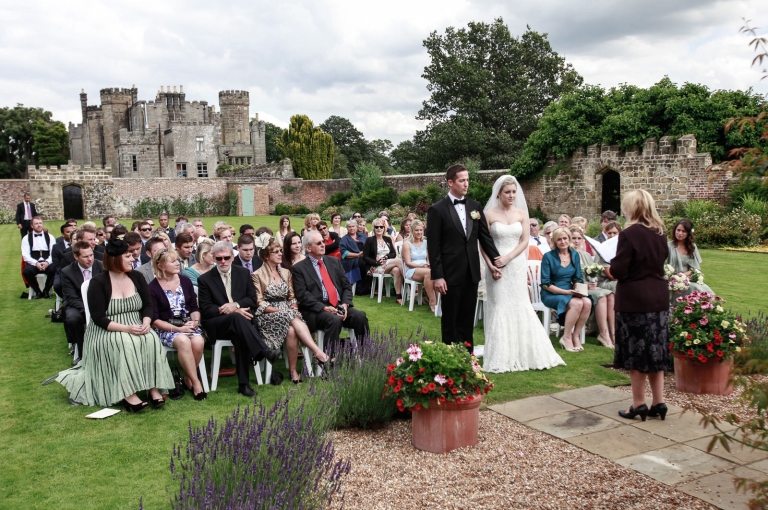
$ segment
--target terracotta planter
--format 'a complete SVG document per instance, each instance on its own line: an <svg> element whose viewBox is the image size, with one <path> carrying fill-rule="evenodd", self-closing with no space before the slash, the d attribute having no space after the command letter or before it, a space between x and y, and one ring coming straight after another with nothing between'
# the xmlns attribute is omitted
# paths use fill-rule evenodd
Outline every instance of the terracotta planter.
<svg viewBox="0 0 768 510"><path fill-rule="evenodd" d="M418 449L435 453L444 453L459 448L476 445L478 441L478 428L479 406L482 401L482 396L476 396L472 401L459 404L455 402L447 402L438 405L437 400L432 400L428 409L412 412L412 444Z"/></svg>
<svg viewBox="0 0 768 510"><path fill-rule="evenodd" d="M733 393L733 386L728 384L729 377L733 364L733 359L718 362L710 359L705 363L694 362L687 360L683 361L675 356L674 365L676 387L677 391L699 394L727 395Z"/></svg>

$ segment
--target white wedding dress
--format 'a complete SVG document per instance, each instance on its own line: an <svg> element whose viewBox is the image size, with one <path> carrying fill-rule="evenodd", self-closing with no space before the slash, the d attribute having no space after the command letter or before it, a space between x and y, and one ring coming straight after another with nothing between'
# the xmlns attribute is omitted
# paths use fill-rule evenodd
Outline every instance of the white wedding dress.
<svg viewBox="0 0 768 510"><path fill-rule="evenodd" d="M531 304L527 284L527 261L526 252L524 251L502 269L502 278L495 281L486 266L486 295L484 305L484 323L485 343L483 365L485 371L495 373L546 369L565 364L553 347L551 342ZM499 254L508 254L516 247L523 232L522 224L518 222L508 225L496 221L489 229Z"/></svg>

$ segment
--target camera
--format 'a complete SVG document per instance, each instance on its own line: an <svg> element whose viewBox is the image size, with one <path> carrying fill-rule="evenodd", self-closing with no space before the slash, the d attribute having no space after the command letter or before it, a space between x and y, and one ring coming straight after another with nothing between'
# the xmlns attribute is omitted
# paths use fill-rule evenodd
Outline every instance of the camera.
<svg viewBox="0 0 768 510"><path fill-rule="evenodd" d="M344 307L343 307L339 305L339 306L336 307L337 311L337 315L343 317L345 314L346 313Z"/></svg>
<svg viewBox="0 0 768 510"><path fill-rule="evenodd" d="M176 327L183 327L186 322L187 322L187 318L183 316L179 315L177 315L172 318L168 320L169 324Z"/></svg>

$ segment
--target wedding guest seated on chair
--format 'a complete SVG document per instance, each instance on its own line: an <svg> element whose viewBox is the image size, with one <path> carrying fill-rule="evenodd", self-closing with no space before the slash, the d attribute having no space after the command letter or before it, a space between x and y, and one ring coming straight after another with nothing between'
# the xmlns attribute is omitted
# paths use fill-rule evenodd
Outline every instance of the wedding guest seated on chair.
<svg viewBox="0 0 768 510"><path fill-rule="evenodd" d="M347 233L347 228L341 225L342 221L342 217L340 213L332 213L330 218L331 222L331 226L329 227L329 231L338 234L339 238L343 238Z"/></svg>
<svg viewBox="0 0 768 510"><path fill-rule="evenodd" d="M590 298L577 293L573 288L574 283L583 283L580 260L577 252L571 248L571 233L566 227L558 227L551 234L552 240L550 246L551 250L543 256L541 268L541 298L544 305L557 311L558 321L565 329L559 343L563 348L571 352L576 352L584 350L580 343L580 332L589 317L592 306Z"/></svg>
<svg viewBox="0 0 768 510"><path fill-rule="evenodd" d="M175 248L179 256L179 261L181 265L181 271L183 271L197 262L194 253L194 243L191 233L184 232L177 234L174 242Z"/></svg>
<svg viewBox="0 0 768 510"><path fill-rule="evenodd" d="M217 339L222 338L231 340L235 349L236 369L238 380L238 393L251 397L257 394L249 384L249 375L254 361L265 359L274 364L280 355L280 351L268 349L252 322L253 317L252 312L256 305L256 294L250 279L248 270L242 267L232 265L234 254L230 241L224 240L216 243L213 248L213 253L217 266L198 278L199 304L204 328L210 341L214 343Z"/></svg>
<svg viewBox="0 0 768 510"><path fill-rule="evenodd" d="M414 220L411 224L410 234L404 243L402 249L402 257L403 263L406 267L405 278L416 281L423 282L431 310L434 314L436 304L436 300L428 257L427 250L427 241L424 237L424 224L419 220Z"/></svg>
<svg viewBox="0 0 768 510"><path fill-rule="evenodd" d="M280 226L277 233L275 237L278 242L283 245L285 237L294 230L291 229L290 217L286 215L282 215L280 218L279 223Z"/></svg>
<svg viewBox="0 0 768 510"><path fill-rule="evenodd" d="M155 254L160 251L167 250L162 239L158 237L152 237L144 246L145 250L145 254L149 259L151 261ZM148 284L153 281L156 277L153 264L150 263L140 265L136 271L143 276Z"/></svg>
<svg viewBox="0 0 768 510"><path fill-rule="evenodd" d="M283 243L284 255L282 265L286 269L291 270L294 264L298 263L305 258L304 251L302 244L302 237L297 233L292 231L286 235Z"/></svg>
<svg viewBox="0 0 768 510"><path fill-rule="evenodd" d="M183 383L187 389L192 392L195 400L205 400L207 396L203 389L197 374L197 368L203 355L204 341L200 327L200 313L194 288L190 279L179 274L181 269L177 252L165 249L153 253L152 264L156 277L149 285L153 306L153 326L164 346L176 348L179 362L185 374Z"/></svg>
<svg viewBox="0 0 768 510"><path fill-rule="evenodd" d="M353 285L362 279L362 274L365 274L362 252L364 246L364 242L358 232L357 220L349 220L346 224L346 228L347 234L340 240L339 247L342 258L342 265L350 285Z"/></svg>
<svg viewBox="0 0 768 510"><path fill-rule="evenodd" d="M598 287L596 282L588 282L589 296L595 304L594 309L594 314L598 332L597 339L602 345L608 348L613 348L615 341L615 313L614 309L615 297L614 293L610 290ZM584 268L595 263L595 259L585 251L586 242L580 227L573 225L570 228L573 249L578 253L583 274Z"/></svg>
<svg viewBox="0 0 768 510"><path fill-rule="evenodd" d="M585 217L578 216L571 219L571 226L576 226L580 228L583 236L586 232L588 222ZM586 251L590 256L594 256L595 253L590 243L585 241L585 247Z"/></svg>
<svg viewBox="0 0 768 510"><path fill-rule="evenodd" d="M701 257L697 247L694 241L694 228L692 223L689 219L683 218L678 221L674 226L672 236L672 240L668 242L669 255L667 260L667 264L671 265L676 273L683 273L687 276L691 276L693 270L701 271ZM670 297L675 300L678 296L687 295L695 291L706 292L714 294L713 290L707 285L703 283L696 283L691 281L687 290L682 293L676 293Z"/></svg>
<svg viewBox="0 0 768 510"><path fill-rule="evenodd" d="M549 250L548 239L544 236L539 234L539 222L537 218L529 218L530 233L529 236L529 246L533 246L537 247L542 254ZM529 260L530 258L530 251L529 253ZM542 260L540 259L533 259L536 260Z"/></svg>
<svg viewBox="0 0 768 510"><path fill-rule="evenodd" d="M395 242L403 242L408 239L411 234L412 222L414 220L408 219L410 218L406 218L401 222L400 229L395 239Z"/></svg>
<svg viewBox="0 0 768 510"><path fill-rule="evenodd" d="M309 231L317 231L317 225L321 220L320 214L315 213L311 213L306 215L304 222L304 227L300 233L302 237Z"/></svg>
<svg viewBox="0 0 768 510"><path fill-rule="evenodd" d="M175 229L171 228L169 225L169 221L170 221L168 213L161 213L158 218L159 218L159 228L168 236L170 244L171 243L175 242L176 233Z"/></svg>
<svg viewBox="0 0 768 510"><path fill-rule="evenodd" d="M599 235L595 237L595 240L601 243L606 241L609 237L607 235L606 227L609 223L617 221L617 214L610 210L605 210L601 215L601 227L602 231Z"/></svg>
<svg viewBox="0 0 768 510"><path fill-rule="evenodd" d="M361 217L357 219L358 225L358 233L361 234L365 235L366 237L371 235L371 233L367 228L367 222L365 218Z"/></svg>
<svg viewBox="0 0 768 510"><path fill-rule="evenodd" d="M240 226L239 230L239 234L240 236L245 235L249 235L253 237L255 237L256 233L254 228L252 225L248 224L244 224Z"/></svg>
<svg viewBox="0 0 768 510"><path fill-rule="evenodd" d="M243 234L238 239L237 247L238 253L233 262L233 265L248 268L249 274L251 274L262 266L262 261L259 257L254 257L255 251L255 242L254 237L248 234Z"/></svg>
<svg viewBox="0 0 768 510"><path fill-rule="evenodd" d="M367 239L364 247L363 256L366 264L369 268L369 274L391 274L393 277L397 303L402 305L401 287L402 289L402 265L400 260L396 258L396 252L393 244L389 236L384 235L386 226L386 222L379 217L373 221L374 234ZM383 288L378 290L383 293Z"/></svg>
<svg viewBox="0 0 768 510"><path fill-rule="evenodd" d="M62 260L63 254L66 250L71 248L71 235L77 229L73 224L65 223L61 225L60 230L62 235L56 242L52 249L51 257L55 275L53 288L58 296L62 296L63 290L60 275L61 271L64 267L62 265Z"/></svg>
<svg viewBox="0 0 768 510"><path fill-rule="evenodd" d="M595 262L604 265L604 270L598 277L598 287L604 289L611 290L615 295L617 284L610 272L610 264L608 264L597 254L595 254ZM610 221L605 224L603 233L606 237L606 240L618 236L622 229L621 225L616 221Z"/></svg>
<svg viewBox="0 0 768 510"><path fill-rule="evenodd" d="M35 293L32 299L45 298L50 298L50 291L53 285L55 276L55 268L52 264L52 250L55 244L55 238L43 231L43 220L38 215L31 219L31 231L21 239L21 249L22 257L26 264L22 271L23 275L30 287ZM41 291L37 278L37 274L46 274L46 279L44 287Z"/></svg>
<svg viewBox="0 0 768 510"><path fill-rule="evenodd" d="M130 253L133 258L132 265L132 269L135 270L139 268L142 264L141 260L144 258L148 260L151 266L151 258L142 252L144 245L140 236L140 235L134 232L130 232L123 235L123 239L128 246L128 253Z"/></svg>
<svg viewBox="0 0 768 510"><path fill-rule="evenodd" d="M138 391L148 390L154 407L162 406L165 402L162 394L175 385L158 336L150 327L152 316L152 301L148 285L142 276L131 270L132 257L125 242L120 240L112 240L108 246L103 263L104 272L91 279L87 295L91 318L85 333L83 359L76 367L60 372L56 380L66 387L72 403L92 406L96 405L107 407L122 401L127 411L138 412L148 405L137 396Z"/></svg>
<svg viewBox="0 0 768 510"><path fill-rule="evenodd" d="M294 385L301 381L296 368L299 349L299 341L308 347L321 366L329 359L313 341L312 336L299 311L294 292L291 271L281 267L283 250L280 244L273 240L258 252L263 264L260 269L254 272L251 276L256 293L257 308L254 314L259 330L266 345L272 349L280 350L285 341L291 379Z"/></svg>
<svg viewBox="0 0 768 510"><path fill-rule="evenodd" d="M214 243L210 238L201 237L198 243L196 253L196 263L190 267L184 270L183 274L190 279L194 286L198 286L198 278L214 267L214 260L212 250Z"/></svg>
<svg viewBox="0 0 768 510"><path fill-rule="evenodd" d="M552 232L558 227L557 223L553 221L549 221L544 224L542 231L543 235L546 240L547 252L552 245L551 236ZM540 249L544 252L544 248L540 248Z"/></svg>
<svg viewBox="0 0 768 510"><path fill-rule="evenodd" d="M102 263L94 258L93 251L89 243L79 241L73 247L76 263L70 265L62 270L61 275L65 316L64 324L68 339L77 346L78 357L74 360L76 365L83 355L83 342L86 325L84 304L81 291L82 283L103 273Z"/></svg>
<svg viewBox="0 0 768 510"><path fill-rule="evenodd" d="M324 220L317 223L317 229L321 234L326 247L325 255L332 256L340 260L341 258L341 253L339 249L340 237L337 233L329 231L328 225Z"/></svg>
<svg viewBox="0 0 768 510"><path fill-rule="evenodd" d="M338 342L342 327L353 329L358 340L362 339L368 331L368 319L364 312L356 310L352 304L353 297L351 286L345 275L341 263L336 258L324 256L325 245L320 234L316 232L309 232L301 242L308 255L305 259L293 265L291 271L296 298L303 317L311 331L323 330L325 334L326 345L331 346Z"/></svg>
<svg viewBox="0 0 768 510"><path fill-rule="evenodd" d="M569 228L571 224L571 218L567 214L563 214L559 216L558 221L558 226Z"/></svg>

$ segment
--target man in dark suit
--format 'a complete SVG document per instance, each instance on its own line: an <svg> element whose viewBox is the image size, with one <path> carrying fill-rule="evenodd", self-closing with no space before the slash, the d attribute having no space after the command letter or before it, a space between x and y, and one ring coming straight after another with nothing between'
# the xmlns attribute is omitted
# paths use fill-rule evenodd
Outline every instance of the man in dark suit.
<svg viewBox="0 0 768 510"><path fill-rule="evenodd" d="M79 241L72 247L76 262L62 269L61 276L63 291L65 314L64 326L69 341L77 346L78 355L73 364L77 364L83 355L83 342L85 331L85 310L81 290L82 283L103 272L102 262L95 260L91 245L83 241Z"/></svg>
<svg viewBox="0 0 768 510"><path fill-rule="evenodd" d="M311 332L321 330L325 333L326 345L332 345L338 341L342 327L351 328L355 331L356 338L362 339L369 330L368 319L364 312L354 309L352 303L353 298L352 289L340 261L333 257L325 256L325 244L320 233L315 231L307 232L302 241L308 256L303 260L293 266L291 270L295 294L301 312Z"/></svg>
<svg viewBox="0 0 768 510"><path fill-rule="evenodd" d="M174 243L177 234L175 229L169 226L169 216L166 212L159 215L159 225L163 230L169 237L171 243Z"/></svg>
<svg viewBox="0 0 768 510"><path fill-rule="evenodd" d="M617 217L616 213L610 210L605 210L601 215L601 233L597 236L595 238L596 241L602 243L608 239L605 233L605 225L613 221L616 221Z"/></svg>
<svg viewBox="0 0 768 510"><path fill-rule="evenodd" d="M21 238L28 234L32 230L31 226L31 222L34 217L38 215L35 204L30 202L31 193L27 192L23 194L23 202L18 203L15 218L15 222L20 230Z"/></svg>
<svg viewBox="0 0 768 510"><path fill-rule="evenodd" d="M274 364L280 354L280 350L271 350L265 345L252 321L253 317L251 311L256 305L256 293L247 269L231 264L234 257L231 241L222 241L215 244L212 251L217 266L198 278L199 303L202 319L202 325L212 343L220 338L232 340L235 349L236 365L239 386L237 391L244 396L253 396L257 393L249 386L249 375L253 360L265 359Z"/></svg>
<svg viewBox="0 0 768 510"><path fill-rule="evenodd" d="M234 259L233 265L247 268L251 274L259 269L264 264L260 257L255 256L255 241L252 235L246 234L239 235L237 246L238 254Z"/></svg>
<svg viewBox="0 0 768 510"><path fill-rule="evenodd" d="M96 231L94 227L88 225L84 225L74 233L78 241L82 241L87 243L92 247L94 258L99 261L103 260L104 249L99 250L99 245L96 244ZM75 262L75 258L71 245L70 248L64 251L61 257L60 268L62 269L70 265Z"/></svg>
<svg viewBox="0 0 768 510"><path fill-rule="evenodd" d="M57 240L52 250L52 264L54 267L55 274L53 287L58 296L62 296L62 287L60 275L63 252L70 248L70 241L72 233L75 231L76 227L69 223L65 223L60 227L61 235Z"/></svg>
<svg viewBox="0 0 768 510"><path fill-rule="evenodd" d="M473 322L480 276L480 260L478 241L491 260L495 260L499 255L489 231L480 202L466 197L469 184L469 175L465 165L457 164L447 168L446 175L449 192L448 196L429 207L427 221L429 231L428 254L435 291L442 293L441 303L442 309L441 326L443 343L467 343L473 349Z"/></svg>
<svg viewBox="0 0 768 510"><path fill-rule="evenodd" d="M150 262L143 264L135 270L143 275L148 284L155 279L154 269L151 260L154 255L157 251L161 251L165 249L164 241L158 237L153 237L145 244L146 254L150 260Z"/></svg>

